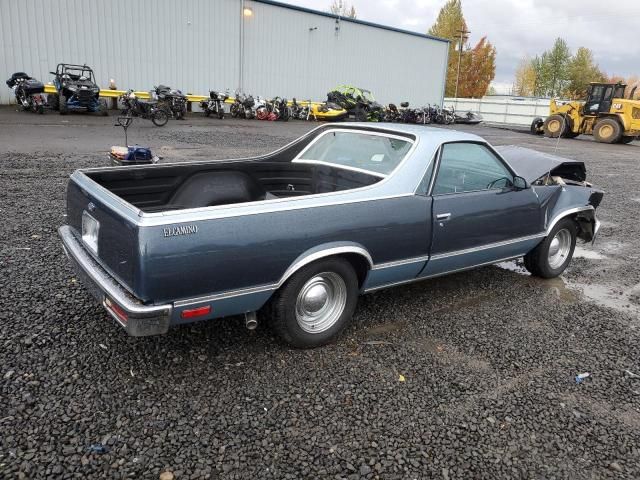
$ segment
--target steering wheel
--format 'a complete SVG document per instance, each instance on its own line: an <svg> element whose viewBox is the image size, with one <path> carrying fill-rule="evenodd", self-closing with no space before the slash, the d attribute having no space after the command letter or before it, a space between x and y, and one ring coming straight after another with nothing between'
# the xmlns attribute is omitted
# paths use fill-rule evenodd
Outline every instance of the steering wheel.
<svg viewBox="0 0 640 480"><path fill-rule="evenodd" d="M495 180L494 180L487 185L487 190L489 190L493 189L495 185L499 182L503 180L505 180L505 187L512 183L512 181L510 178L506 177L501 177Z"/></svg>

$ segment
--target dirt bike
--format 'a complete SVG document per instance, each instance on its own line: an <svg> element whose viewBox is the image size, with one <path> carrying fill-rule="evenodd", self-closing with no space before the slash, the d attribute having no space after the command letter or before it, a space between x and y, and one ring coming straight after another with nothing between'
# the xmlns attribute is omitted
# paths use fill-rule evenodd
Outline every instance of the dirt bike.
<svg viewBox="0 0 640 480"><path fill-rule="evenodd" d="M157 102L152 101L148 102L145 102L138 99L133 90L131 89L119 97L123 107L122 115L126 117L130 116L134 117L138 117L151 120L155 126L163 126L168 122L169 116L165 109L158 106Z"/></svg>

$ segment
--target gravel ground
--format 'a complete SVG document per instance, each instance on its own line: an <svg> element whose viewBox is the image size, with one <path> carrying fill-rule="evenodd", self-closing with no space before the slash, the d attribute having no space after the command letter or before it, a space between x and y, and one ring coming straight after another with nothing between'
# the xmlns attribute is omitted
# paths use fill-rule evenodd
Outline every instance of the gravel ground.
<svg viewBox="0 0 640 480"><path fill-rule="evenodd" d="M638 208L640 146L600 145L586 139L560 141L558 154L586 160L591 181L608 191L599 212L604 226L595 247L584 246L563 278L544 282L529 276L514 262L362 296L352 325L334 344L311 351L292 350L275 340L265 325L250 333L238 317L177 328L162 337L128 338L74 279L55 231L64 220L66 180L73 169L106 164L105 150L124 141L112 118L21 114L0 108L0 263L2 267L0 326L0 478L156 478L169 470L177 478L488 479L506 478L561 479L640 477L640 347L640 285ZM168 161L195 158L222 158L269 151L309 129L314 124L232 121L194 117L159 129L139 120L129 130L129 140L150 145ZM515 132L484 127L464 127L498 144L513 143L552 152L556 142ZM578 385L574 376L585 371L592 375ZM105 452L89 449L99 443Z"/></svg>

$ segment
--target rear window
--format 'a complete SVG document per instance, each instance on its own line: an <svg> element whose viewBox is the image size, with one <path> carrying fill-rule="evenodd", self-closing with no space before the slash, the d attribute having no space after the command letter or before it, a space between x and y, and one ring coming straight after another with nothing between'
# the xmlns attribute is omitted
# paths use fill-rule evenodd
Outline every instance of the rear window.
<svg viewBox="0 0 640 480"><path fill-rule="evenodd" d="M380 176L387 176L398 166L411 147L412 142L394 137L360 132L331 131L321 136L304 151L300 155L297 161L323 163L367 172Z"/></svg>

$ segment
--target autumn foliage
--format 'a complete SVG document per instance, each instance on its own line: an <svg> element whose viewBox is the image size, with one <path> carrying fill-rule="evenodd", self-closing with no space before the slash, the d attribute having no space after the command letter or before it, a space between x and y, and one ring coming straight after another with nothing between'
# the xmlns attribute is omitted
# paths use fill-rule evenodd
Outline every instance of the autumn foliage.
<svg viewBox="0 0 640 480"><path fill-rule="evenodd" d="M435 23L429 30L429 34L450 40L448 66L445 91L445 96L454 96L456 91L456 83L458 83L458 97L482 97L487 93L489 86L495 75L496 48L488 41L486 36L481 38L479 42L473 48L469 45L467 36L463 34L461 39L460 31L467 31L467 25L462 12L461 0L448 0L440 11ZM458 82L458 68L460 64L460 71ZM462 49L462 57L459 56Z"/></svg>

